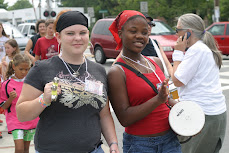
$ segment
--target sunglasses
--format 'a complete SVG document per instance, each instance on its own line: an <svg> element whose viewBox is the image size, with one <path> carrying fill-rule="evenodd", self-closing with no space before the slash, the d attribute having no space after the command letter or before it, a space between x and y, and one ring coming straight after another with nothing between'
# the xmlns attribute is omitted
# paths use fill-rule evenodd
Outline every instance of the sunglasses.
<svg viewBox="0 0 229 153"><path fill-rule="evenodd" d="M155 24L151 22L148 22L148 25L152 27L156 25Z"/></svg>
<svg viewBox="0 0 229 153"><path fill-rule="evenodd" d="M176 31L177 34L179 31L187 30L189 29L182 29L177 28L175 29Z"/></svg>

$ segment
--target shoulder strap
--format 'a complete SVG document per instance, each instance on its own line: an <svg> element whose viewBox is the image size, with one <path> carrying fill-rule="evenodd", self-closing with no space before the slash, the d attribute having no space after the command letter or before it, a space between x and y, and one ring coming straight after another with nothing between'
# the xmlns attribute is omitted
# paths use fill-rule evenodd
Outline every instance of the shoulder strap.
<svg viewBox="0 0 229 153"><path fill-rule="evenodd" d="M152 39L156 44L158 47L159 49L159 47L158 43L156 39ZM153 42L152 41L152 43L153 43Z"/></svg>
<svg viewBox="0 0 229 153"><path fill-rule="evenodd" d="M125 67L133 72L139 77L140 77L148 83L154 91L158 94L158 90L157 89L153 84L153 83L148 80L143 74L130 66L124 63L120 62L116 62L115 64L118 64Z"/></svg>
<svg viewBox="0 0 229 153"><path fill-rule="evenodd" d="M166 65L162 56L159 48L157 43L155 41L157 40L151 42L153 43L156 53L157 53L159 59L161 60L163 68L164 68L164 73L166 76L170 76L169 75Z"/></svg>
<svg viewBox="0 0 229 153"><path fill-rule="evenodd" d="M5 86L5 90L6 92L7 98L9 98L9 94L7 90L8 85L11 79L9 79L6 84ZM10 108L11 108L11 104L8 108L8 113L12 112L11 111Z"/></svg>
<svg viewBox="0 0 229 153"><path fill-rule="evenodd" d="M8 85L10 81L10 79L9 79L6 84L5 87L5 89L6 93L8 99L9 97L9 95L7 89Z"/></svg>

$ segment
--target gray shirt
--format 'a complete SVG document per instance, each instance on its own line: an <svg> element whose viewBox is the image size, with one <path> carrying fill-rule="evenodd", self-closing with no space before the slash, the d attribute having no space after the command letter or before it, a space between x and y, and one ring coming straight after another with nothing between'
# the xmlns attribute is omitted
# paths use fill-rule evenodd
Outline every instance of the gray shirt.
<svg viewBox="0 0 229 153"><path fill-rule="evenodd" d="M57 101L54 102L41 113L35 136L35 146L36 150L42 153L57 153L61 152L63 153L88 152L94 149L101 139L101 129L99 113L106 104L107 100L107 78L105 69L100 65L89 60L87 60L87 64L88 74L86 71L86 62L83 63L79 70L80 76L76 78L72 77L63 62L57 55L51 58L46 60L36 62L34 67L31 68L24 82L43 92L45 84L52 81L54 77L58 77L60 79L61 89L61 93L58 97ZM85 79L98 83L103 85L102 95L95 94L84 90L85 84ZM76 71L79 67L79 65L69 65Z"/></svg>

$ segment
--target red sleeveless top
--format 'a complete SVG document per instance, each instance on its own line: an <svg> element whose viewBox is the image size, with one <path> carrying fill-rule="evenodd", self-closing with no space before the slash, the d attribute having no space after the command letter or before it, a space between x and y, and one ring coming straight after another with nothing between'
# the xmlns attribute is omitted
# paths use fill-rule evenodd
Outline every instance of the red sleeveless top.
<svg viewBox="0 0 229 153"><path fill-rule="evenodd" d="M145 135L154 134L169 130L170 128L168 118L169 113L170 109L164 103L160 105L148 115L141 120L140 120L129 126L125 128L125 132L129 134L136 135ZM122 66L123 70L125 71L126 79L126 84L129 100L130 105L133 106L139 105L147 101L157 95L154 91L143 79L139 77L133 72L126 68ZM165 78L165 77L159 66L152 60L146 57L155 67L155 71L156 73L163 82ZM150 73L144 73L144 74L154 85L156 88L156 84L160 82L154 73ZM126 62L122 59L120 58L116 61L124 63Z"/></svg>

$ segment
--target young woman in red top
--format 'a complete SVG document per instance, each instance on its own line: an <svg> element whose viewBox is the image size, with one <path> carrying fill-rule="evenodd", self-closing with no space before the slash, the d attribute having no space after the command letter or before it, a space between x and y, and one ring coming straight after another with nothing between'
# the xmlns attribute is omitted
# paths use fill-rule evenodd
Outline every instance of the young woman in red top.
<svg viewBox="0 0 229 153"><path fill-rule="evenodd" d="M148 41L148 25L144 15L139 12L131 10L125 10L118 15L115 20L109 28L115 39L118 45L116 49L122 47L123 51L121 56L117 61L126 64L145 75L156 87L158 84L162 84L158 94L141 78L136 75L135 73L124 67L117 64L113 65L108 74L109 96L112 106L121 124L126 127L123 136L123 153L129 152L140 153L146 152L156 153L163 153L167 152L180 153L181 149L180 145L175 133L170 128L168 120L168 117L170 109L165 104L168 100L169 91L167 89L168 79L166 79L161 69L163 69L161 62L158 58L151 59L143 56L141 53Z"/></svg>

